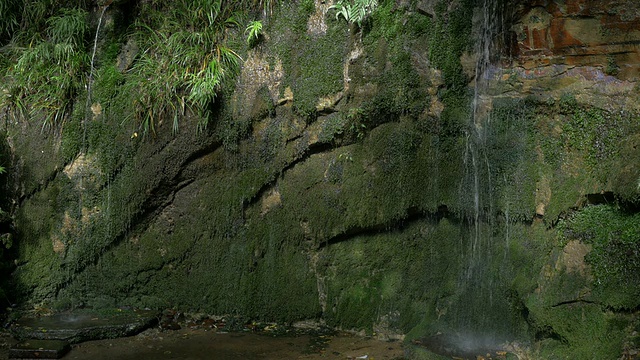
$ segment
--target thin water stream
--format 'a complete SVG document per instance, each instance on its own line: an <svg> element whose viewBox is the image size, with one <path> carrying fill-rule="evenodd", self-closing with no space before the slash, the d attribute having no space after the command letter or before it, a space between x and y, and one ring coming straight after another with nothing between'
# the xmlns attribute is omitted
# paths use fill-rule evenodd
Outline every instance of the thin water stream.
<svg viewBox="0 0 640 360"><path fill-rule="evenodd" d="M475 67L475 75L469 120L466 137L466 148L464 156L465 177L462 181L460 198L463 204L467 204L467 231L463 236L467 244L461 260L461 272L458 282L459 297L457 301L457 307L450 324L454 333L446 339L465 339L464 352L474 352L473 346L479 349L495 349L508 339L508 321L504 320L508 304L500 290L501 285L504 280L494 254L507 254L500 249L505 245L505 241L495 242L496 231L494 218L497 212L494 189L495 176L491 161L491 98L488 90L491 81L497 77L492 61L495 57L494 41L501 30L500 13L500 0L484 0L478 8L474 22L476 28ZM509 209L502 209L506 214L509 218ZM506 261L501 255L500 261ZM463 343L458 349L463 350Z"/></svg>
<svg viewBox="0 0 640 360"><path fill-rule="evenodd" d="M95 69L95 58L97 50L98 42L99 35L104 15L109 6L109 2L102 7L102 9L99 18L94 39L94 43L92 53L90 64L90 68L88 81L87 88L87 114L91 113L90 112L90 108L92 100L91 94L93 80L93 76Z"/></svg>

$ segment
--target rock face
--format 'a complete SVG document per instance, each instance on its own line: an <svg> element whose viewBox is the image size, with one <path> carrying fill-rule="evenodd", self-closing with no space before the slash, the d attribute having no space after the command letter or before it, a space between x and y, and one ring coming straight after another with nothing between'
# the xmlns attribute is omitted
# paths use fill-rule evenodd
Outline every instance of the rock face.
<svg viewBox="0 0 640 360"><path fill-rule="evenodd" d="M640 40L640 9L637 4L632 4L628 1L596 1L577 0L573 1L528 1L521 5L522 14L518 14L519 22L512 27L515 34L518 61L527 69L544 65L558 64L574 66L598 66L623 79L638 79L639 72L637 44Z"/></svg>
<svg viewBox="0 0 640 360"><path fill-rule="evenodd" d="M215 101L207 129L198 128L199 117L186 109L156 120L154 133L145 133L126 107L139 96L126 97L127 70L137 65L135 39L119 39L120 54L102 60L99 71L112 81L95 80L93 103L102 105L90 117L72 116L57 133L42 133L41 127L18 122L4 122L15 158L17 254L13 285L23 301L64 309L80 304L96 308L123 306L176 309L288 322L318 317L333 327L362 330L388 337L424 338L439 333L490 334L481 341L492 350L501 341L535 340L540 358L555 353L567 358L614 358L637 347L638 282L634 283L638 252L634 212L640 200L640 132L635 52L637 5L624 1L522 1L504 8L504 34L492 34L501 47L495 54L512 54L497 60L476 80L474 45L481 12L472 2L384 1L361 30L336 18L324 2L304 1L279 6L265 24L263 44L238 50L243 60L237 79ZM588 203L604 193L620 206ZM135 15L142 17L155 5L141 1ZM479 80L487 80L486 92L473 96ZM179 132L172 132L174 118L179 121Z"/></svg>
<svg viewBox="0 0 640 360"><path fill-rule="evenodd" d="M144 311L140 310L134 311L117 309L110 313L87 310L79 310L41 317L24 317L13 323L10 330L17 339L23 340L54 340L63 341L70 344L95 340L121 337L134 335L156 324L158 320L158 313L153 311Z"/></svg>

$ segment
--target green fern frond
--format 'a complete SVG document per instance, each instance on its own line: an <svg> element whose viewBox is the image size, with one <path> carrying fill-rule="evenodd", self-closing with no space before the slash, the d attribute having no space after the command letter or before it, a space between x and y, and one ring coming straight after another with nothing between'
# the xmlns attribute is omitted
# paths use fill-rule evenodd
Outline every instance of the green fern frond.
<svg viewBox="0 0 640 360"><path fill-rule="evenodd" d="M340 0L328 9L336 9L336 19L343 18L348 22L357 24L359 28L368 17L378 7L378 0Z"/></svg>
<svg viewBox="0 0 640 360"><path fill-rule="evenodd" d="M262 35L262 31L263 27L262 21L251 21L247 26L245 30L246 41L249 46L254 46L258 42Z"/></svg>

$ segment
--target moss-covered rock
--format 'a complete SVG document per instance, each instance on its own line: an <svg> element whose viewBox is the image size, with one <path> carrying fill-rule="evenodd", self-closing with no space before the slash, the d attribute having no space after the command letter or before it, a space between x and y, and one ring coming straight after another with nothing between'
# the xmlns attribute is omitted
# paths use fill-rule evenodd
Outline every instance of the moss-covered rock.
<svg viewBox="0 0 640 360"><path fill-rule="evenodd" d="M473 71L465 71L474 50L473 24L478 24L479 8L474 1L439 2L427 12L413 2L382 1L362 27L349 26L318 0L281 3L264 22L264 41L249 50L238 31L227 29L228 41L246 61L233 84L226 82L206 109L188 107L188 89L169 86L157 89L163 104L146 112L139 97L150 98L148 83L130 75L117 64L125 31L110 29L95 72L90 105L84 93L76 95L70 115L55 133L41 133L41 126L6 124L19 178L16 219L18 260L13 279L23 301L44 302L61 309L83 305L101 309L117 305L188 310L287 322L319 317L331 326L415 340L440 333L486 334L491 341L534 341L530 351L546 358L618 357L637 323L637 258L638 142L638 113L620 108L600 106L578 88L568 87L561 68L541 69L537 78L526 68L489 69L487 94L475 95ZM158 16L172 7L153 8L143 1L136 10L151 29L164 23ZM153 58L130 58L132 69ZM585 84L599 84L584 71ZM620 92L631 102L636 92ZM598 201L612 204L583 207ZM162 79L176 79L173 71Z"/></svg>

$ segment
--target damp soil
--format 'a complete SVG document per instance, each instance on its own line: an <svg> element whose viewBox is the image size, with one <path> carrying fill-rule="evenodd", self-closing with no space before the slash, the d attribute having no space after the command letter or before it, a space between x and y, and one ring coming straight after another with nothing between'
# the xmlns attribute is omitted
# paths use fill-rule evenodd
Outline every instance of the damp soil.
<svg viewBox="0 0 640 360"><path fill-rule="evenodd" d="M310 333L286 335L275 335L266 333L240 332L224 332L199 328L193 329L165 330L155 327L134 336L112 339L90 341L72 345L71 351L61 359L121 360L134 359L181 359L185 360L208 359L258 359L262 360L281 359L343 359L394 360L405 359L401 341L383 341L342 332L322 333ZM8 359L8 349L15 341L7 334L2 334L0 340L3 345L0 351L0 359Z"/></svg>

